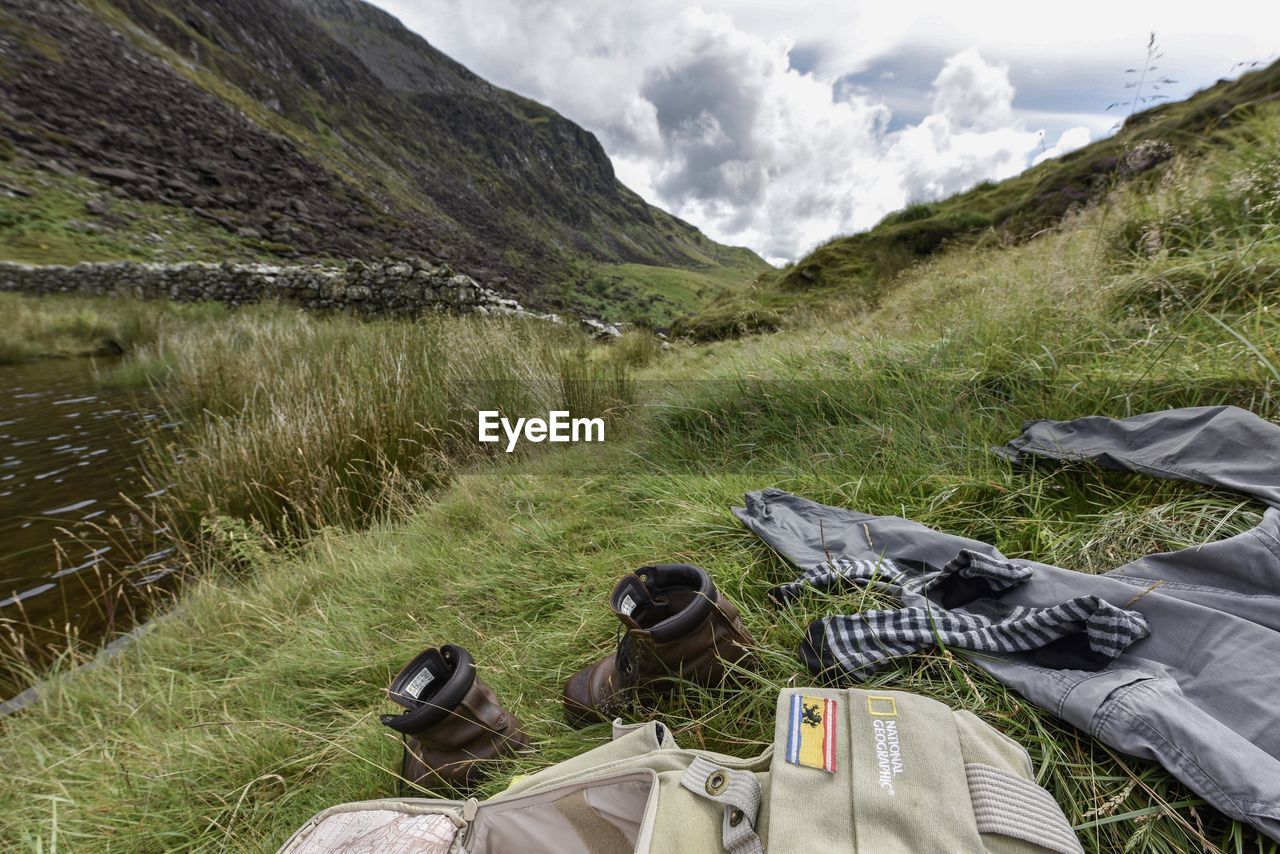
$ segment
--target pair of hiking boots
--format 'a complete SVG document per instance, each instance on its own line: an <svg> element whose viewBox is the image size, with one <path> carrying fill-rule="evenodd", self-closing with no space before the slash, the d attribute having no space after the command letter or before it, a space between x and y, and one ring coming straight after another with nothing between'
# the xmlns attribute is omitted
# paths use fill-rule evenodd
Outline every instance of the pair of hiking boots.
<svg viewBox="0 0 1280 854"><path fill-rule="evenodd" d="M747 658L754 641L742 623L737 607L720 593L705 570L685 563L641 567L620 580L610 596L610 606L623 626L615 652L573 674L564 688L565 719L576 728L611 719L625 712L646 707L675 690L682 681L709 688L723 685L730 673ZM409 784L430 789L443 783L462 789L481 777L493 760L527 748L530 742L519 720L499 703L493 691L476 677L474 660L466 650L453 644L426 650L404 667L391 682L387 696L408 711L402 714L381 716L382 723L406 736L402 776Z"/></svg>

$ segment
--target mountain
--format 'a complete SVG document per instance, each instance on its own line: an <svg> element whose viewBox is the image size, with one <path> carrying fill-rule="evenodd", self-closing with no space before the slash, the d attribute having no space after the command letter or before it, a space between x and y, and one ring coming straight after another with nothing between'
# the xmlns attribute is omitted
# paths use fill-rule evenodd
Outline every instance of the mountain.
<svg viewBox="0 0 1280 854"><path fill-rule="evenodd" d="M827 299L857 299L873 309L892 288L898 273L950 245L982 240L1000 243L1022 242L1055 225L1073 211L1098 202L1112 189L1124 183L1156 180L1177 156L1197 158L1213 147L1241 145L1231 134L1280 96L1280 66L1279 62L1232 80L1221 80L1184 101L1163 104L1128 116L1114 134L1000 182L986 182L946 199L915 204L889 215L868 231L831 239L794 264L761 279L757 286L725 293L690 316L677 320L677 332L705 341L775 328L792 309L810 310Z"/></svg>
<svg viewBox="0 0 1280 854"><path fill-rule="evenodd" d="M332 259L414 255L445 260L486 283L510 290L532 305L611 307L654 321L768 267L754 252L715 244L696 228L648 204L620 183L595 136L543 105L488 84L372 5L351 0L0 0L0 189L0 234L7 256L37 262L99 257L152 258L166 257Z"/></svg>

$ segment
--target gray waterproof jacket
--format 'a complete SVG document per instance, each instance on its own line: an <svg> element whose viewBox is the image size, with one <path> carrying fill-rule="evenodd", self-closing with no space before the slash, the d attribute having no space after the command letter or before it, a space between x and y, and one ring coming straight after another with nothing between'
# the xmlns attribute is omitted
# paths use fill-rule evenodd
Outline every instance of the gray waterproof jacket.
<svg viewBox="0 0 1280 854"><path fill-rule="evenodd" d="M1177 551L1143 557L1100 576L1025 560L1007 559L989 544L947 534L902 518L874 516L819 504L774 489L750 494L735 515L773 548L805 572L799 584L889 584L901 595L903 610L828 617L812 627L802 652L813 670L841 667L858 677L888 658L923 646L913 626L921 610L981 667L1035 704L1124 753L1158 761L1188 787L1223 812L1280 841L1280 508L1280 427L1241 409L1227 406L1178 409L1120 419L1089 417L1067 422L1034 421L999 453L1016 463L1043 460L1077 461L1240 491L1269 505L1259 526L1236 536ZM794 584L778 589L781 600L796 592Z"/></svg>

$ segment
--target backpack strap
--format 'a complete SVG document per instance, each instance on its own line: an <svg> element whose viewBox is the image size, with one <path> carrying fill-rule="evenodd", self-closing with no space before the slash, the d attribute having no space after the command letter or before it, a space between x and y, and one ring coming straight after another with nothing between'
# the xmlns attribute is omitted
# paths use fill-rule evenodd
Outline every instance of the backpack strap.
<svg viewBox="0 0 1280 854"><path fill-rule="evenodd" d="M1030 781L983 763L969 762L964 766L978 832L998 834L1032 843L1059 854L1083 854L1083 849L1057 803L1047 791Z"/></svg>
<svg viewBox="0 0 1280 854"><path fill-rule="evenodd" d="M761 801L760 784L753 772L723 768L705 757L696 756L681 779L682 787L699 796L723 805L722 835L723 849L730 854L764 854L764 848L755 828Z"/></svg>

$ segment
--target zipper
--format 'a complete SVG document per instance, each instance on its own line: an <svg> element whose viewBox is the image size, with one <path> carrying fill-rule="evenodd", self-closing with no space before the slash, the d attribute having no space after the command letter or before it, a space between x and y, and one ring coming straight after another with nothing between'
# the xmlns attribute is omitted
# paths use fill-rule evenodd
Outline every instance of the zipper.
<svg viewBox="0 0 1280 854"><path fill-rule="evenodd" d="M479 804L478 800L474 798L470 798L462 805L462 820L464 823L464 828L462 832L462 848L464 852L469 851L472 838L475 828L475 818L477 814Z"/></svg>

